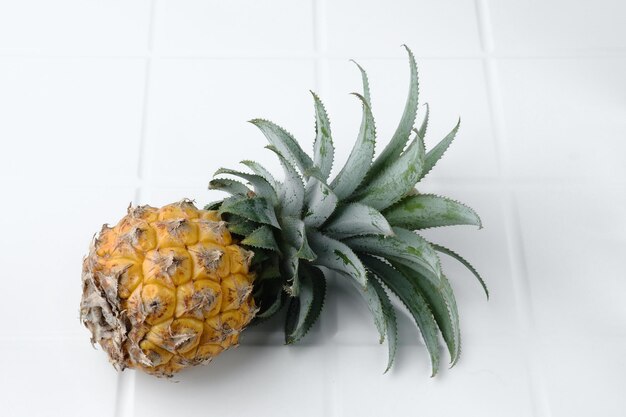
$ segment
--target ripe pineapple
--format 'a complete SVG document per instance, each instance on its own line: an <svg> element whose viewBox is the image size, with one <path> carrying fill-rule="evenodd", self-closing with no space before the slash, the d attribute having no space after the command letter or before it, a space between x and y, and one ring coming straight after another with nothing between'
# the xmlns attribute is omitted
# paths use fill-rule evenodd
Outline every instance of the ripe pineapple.
<svg viewBox="0 0 626 417"><path fill-rule="evenodd" d="M267 148L277 155L285 175L280 183L260 164L247 160L242 162L251 172L219 168L209 187L231 195L200 210L188 199L158 209L147 206L129 208L128 214L113 229L105 225L84 262L81 318L92 334L92 342L100 343L117 369L135 368L166 377L189 365L206 362L238 342L239 333L253 320L259 322L285 309L285 334L288 345L304 337L322 311L326 290L326 279L348 279L367 303L382 341L387 338L389 350L388 370L392 365L397 345L396 316L387 291L394 293L410 312L417 325L429 353L433 376L438 372L440 358L439 336L441 332L453 365L460 354L459 318L453 290L441 269L438 252L457 258L474 274L489 296L482 278L466 260L448 248L427 241L415 232L426 228L464 224L482 227L479 217L470 207L437 195L419 193L414 186L432 169L456 136L459 124L428 153L423 145L428 123L428 105L421 126L414 128L418 104L418 79L414 56L408 48L411 73L409 94L399 126L385 149L374 159L375 129L366 72L357 64L363 80L363 94L354 94L362 102L363 114L359 135L350 156L335 178L329 180L334 151L329 121L321 100L313 93L316 116L316 135L313 158L306 154L292 136L282 128L266 120L252 120L271 143ZM237 176L247 183L223 177Z"/></svg>

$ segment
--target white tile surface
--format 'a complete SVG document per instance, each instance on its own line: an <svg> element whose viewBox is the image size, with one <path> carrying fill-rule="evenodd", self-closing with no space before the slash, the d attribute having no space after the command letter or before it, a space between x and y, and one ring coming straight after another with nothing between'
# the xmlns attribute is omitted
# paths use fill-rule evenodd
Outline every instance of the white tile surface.
<svg viewBox="0 0 626 417"><path fill-rule="evenodd" d="M264 149L267 143L262 133L247 121L257 117L269 119L289 130L298 138L311 138L314 134L314 123L312 98L308 91L314 87L313 61L307 60L290 60L270 59L256 60L234 59L230 60L208 59L162 59L153 63L148 120L148 138L145 166L148 178L173 180L176 176L203 186L208 183L216 169L222 166L234 167L242 159L254 157L257 161L275 169L280 167L276 158L271 152Z"/></svg>
<svg viewBox="0 0 626 417"><path fill-rule="evenodd" d="M324 48L331 54L350 57L369 56L382 57L403 56L398 46L403 43L411 45L418 55L465 55L479 53L481 48L474 2L465 0L423 1L388 2L380 0L336 0L324 2L323 23L326 29Z"/></svg>
<svg viewBox="0 0 626 417"><path fill-rule="evenodd" d="M169 55L194 54L229 56L275 54L306 55L312 52L314 43L313 32L313 0L292 1L288 0L239 0L235 1L201 0L165 0L159 2L156 9L155 30L155 49L161 53Z"/></svg>
<svg viewBox="0 0 626 417"><path fill-rule="evenodd" d="M123 417L186 414L254 415L369 416L395 414L561 417L626 415L622 392L626 379L622 255L626 249L624 135L626 130L624 6L618 1L374 1L334 0L198 1L0 1L0 262L3 266L2 317L9 318L0 337L0 416L38 415ZM219 166L235 166L240 159L254 158L278 173L279 167L260 132L245 120L265 116L290 130L308 150L315 133L310 88L320 93L330 113L337 151L336 171L350 151L360 120L360 105L346 93L360 90L359 74L346 58L356 58L370 73L374 111L382 147L396 127L406 95L408 72L403 43L411 45L419 61L421 102L432 104L428 143L431 147L462 117L459 138L420 189L464 201L480 213L485 227L427 231L425 236L459 251L480 270L493 294L488 303L473 277L451 258L441 259L458 297L464 350L458 364L431 380L424 346L406 313L399 313L400 345L395 369L383 376L388 349L377 344L376 332L365 306L343 283L333 280L322 319L298 347L284 346L280 319L245 331L241 346L220 356L213 364L181 373L176 383L129 372L118 378L100 350L90 349L87 332L78 321L80 263L92 236L104 221L116 222L130 201L160 205L189 196L201 205L221 196L205 187Z"/></svg>
<svg viewBox="0 0 626 417"><path fill-rule="evenodd" d="M104 352L90 348L82 339L67 339L60 341L3 341L0 350L0 383L3 389L0 395L0 405L3 415L20 417L25 416L44 415L52 417L78 417L87 415L97 417L108 417L113 416L115 404L117 377L110 364L106 361Z"/></svg>
<svg viewBox="0 0 626 417"><path fill-rule="evenodd" d="M626 305L622 297L624 285L623 254L626 250L626 221L621 214L626 203L626 188L622 186L591 188L584 186L520 187L516 192L516 202L519 212L521 232L530 286L534 320L538 329L545 335L561 335L566 341L577 344L583 328L586 336L594 340L611 336L626 336L626 329L623 324L626 316Z"/></svg>
<svg viewBox="0 0 626 417"><path fill-rule="evenodd" d="M504 115L505 139L508 152L507 170L514 178L596 180L623 181L626 176L626 165L617 150L623 146L622 132L626 131L626 108L623 103L626 92L626 58L608 58L497 60L497 70L502 98L502 111Z"/></svg>
<svg viewBox="0 0 626 417"><path fill-rule="evenodd" d="M39 180L54 178L115 181L136 176L139 147L145 63L141 59L67 58L9 58L0 56L0 113L3 121L0 125L3 151L0 155L0 177L21 178L27 177Z"/></svg>
<svg viewBox="0 0 626 417"><path fill-rule="evenodd" d="M44 0L25 0L21 1L0 1L0 51L15 54L85 54L89 55L106 54L132 54L143 53L148 45L148 28L150 21L150 0L110 0L106 1L86 0L60 0L52 2Z"/></svg>
<svg viewBox="0 0 626 417"><path fill-rule="evenodd" d="M538 54L559 54L611 52L623 53L626 46L626 28L623 24L626 14L626 4L619 0L602 0L590 2L582 1L575 2L564 0L537 1L533 0L486 0L491 19L494 42L498 53L509 54L513 53Z"/></svg>

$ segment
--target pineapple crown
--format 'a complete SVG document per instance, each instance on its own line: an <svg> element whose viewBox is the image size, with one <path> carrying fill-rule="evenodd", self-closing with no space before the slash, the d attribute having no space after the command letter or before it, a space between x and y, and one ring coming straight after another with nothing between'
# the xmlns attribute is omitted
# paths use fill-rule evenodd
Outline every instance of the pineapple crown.
<svg viewBox="0 0 626 417"><path fill-rule="evenodd" d="M410 64L410 85L407 101L399 124L387 147L374 159L376 132L370 102L369 84L366 72L356 63L362 77L363 94L353 93L362 103L363 114L357 140L344 166L333 179L329 178L335 154L328 115L319 97L313 92L316 120L316 135L312 158L305 153L291 134L271 121L257 119L250 121L261 130L269 142L268 149L276 154L284 171L284 180L280 183L260 164L249 160L241 161L252 173L220 168L208 188L227 192L230 196L205 208L218 210L227 221L230 231L255 253L253 263L257 269L254 296L260 310L255 320L264 320L286 308L285 330L286 344L294 343L303 337L316 321L323 307L326 290L326 279L332 275L350 280L366 302L372 314L382 342L387 339L389 354L387 370L392 366L397 346L397 328L395 310L386 291L394 293L409 311L418 327L430 356L432 375L440 368L439 333L443 336L452 364L456 364L460 351L459 317L453 291L441 268L438 252L456 258L476 276L488 296L488 290L478 272L462 257L448 248L427 241L415 232L427 228L456 225L483 225L474 210L458 202L432 194L420 194L414 187L431 170L453 141L461 121L434 147L426 153L424 139L428 125L429 106L419 127L414 128L418 106L418 72L413 52L406 46ZM246 183L223 177L225 175L240 177Z"/></svg>

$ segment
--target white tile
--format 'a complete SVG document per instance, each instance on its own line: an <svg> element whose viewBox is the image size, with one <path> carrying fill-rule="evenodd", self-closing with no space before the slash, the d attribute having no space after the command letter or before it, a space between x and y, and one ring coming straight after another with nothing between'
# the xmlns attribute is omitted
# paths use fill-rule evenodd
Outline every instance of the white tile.
<svg viewBox="0 0 626 417"><path fill-rule="evenodd" d="M304 149L311 149L314 136L314 115L311 95L308 90L313 87L313 62L306 60L206 60L202 59L180 60L163 59L154 63L149 111L148 134L146 166L149 178L173 180L177 178L195 186L207 184L218 167L236 167L242 159L253 159L264 164L274 172L282 172L274 154L263 147L268 143L259 129L246 121L259 117L269 119L287 129L299 139Z"/></svg>
<svg viewBox="0 0 626 417"><path fill-rule="evenodd" d="M626 92L626 59L599 59L586 59L500 60L497 64L505 126L505 137L508 153L507 170L515 178L550 179L604 179L610 181L626 180L626 168L622 156L624 131L626 131L626 108L623 103Z"/></svg>
<svg viewBox="0 0 626 417"><path fill-rule="evenodd" d="M3 342L0 348L0 367L2 371L0 378L0 400L3 416L24 417L39 415L66 417L92 416L97 417L113 417L115 408L117 373L107 360L105 354L92 348L87 340L82 341L66 340L67 341Z"/></svg>
<svg viewBox="0 0 626 417"><path fill-rule="evenodd" d="M459 1L449 0L430 2L425 0L394 2L387 2L379 0L335 0L325 2L325 11L322 22L326 30L327 43L326 47L329 54L354 57L365 56L386 57L403 55L403 50L399 47L402 43L409 45L417 55L433 55L442 56L476 54L481 50L474 2L466 0Z"/></svg>
<svg viewBox="0 0 626 417"><path fill-rule="evenodd" d="M506 54L515 53L535 54L540 53L560 54L569 52L584 53L599 51L608 51L626 48L626 28L623 23L626 16L626 4L619 0L602 0L591 2L575 2L564 0L539 1L533 0L487 0L496 51Z"/></svg>
<svg viewBox="0 0 626 417"><path fill-rule="evenodd" d="M605 417L620 417L626 415L626 398L623 394L623 388L626 383L626 360L623 355L626 350L626 338L612 338L612 337L597 339L588 337L582 326L577 337L565 339L561 337L549 338L538 343L540 367L543 374L543 380L551 417L585 416L596 415Z"/></svg>
<svg viewBox="0 0 626 417"><path fill-rule="evenodd" d="M89 332L79 323L79 306L81 294L81 277L82 259L87 253L92 238L105 222L115 224L126 212L126 208L135 195L132 187L74 187L56 183L53 187L21 184L3 186L3 193L11 200L3 204L0 227L3 232L0 241L0 250L3 260L3 276L9 280L5 289L11 296L4 297L0 309L3 316L19 316L21 320L9 320L4 326L6 331L0 336L0 340L40 339L55 340L71 337L83 338L85 345L89 345ZM45 325L40 324L45 316Z"/></svg>
<svg viewBox="0 0 626 417"><path fill-rule="evenodd" d="M187 413L221 415L254 415L291 416L295 413L304 416L323 416L326 405L325 383L332 377L327 370L325 352L320 348L290 347L253 347L241 346L223 353L207 366L199 366L181 372L174 377L178 383L142 374L137 375L134 410L137 417L160 415L175 415L179 413L182 405Z"/></svg>
<svg viewBox="0 0 626 417"><path fill-rule="evenodd" d="M155 26L155 47L160 53L173 55L186 54L251 55L285 53L297 55L311 53L313 46L313 20L311 0L295 2L287 0L269 1L246 0L233 2L194 0L167 0L158 2Z"/></svg>
<svg viewBox="0 0 626 417"><path fill-rule="evenodd" d="M454 368L445 370L445 363L436 378L429 378L430 372L427 355L424 349L419 350L410 346L401 346L396 365L389 374L382 375L386 361L386 350L376 347L343 347L338 350L336 400L338 404L339 415L353 416L414 415L419 411L420 415L437 416L468 415L475 416L527 416L531 414L531 404L528 379L523 354L516 340L494 340L487 344L480 341L466 341L462 357Z"/></svg>
<svg viewBox="0 0 626 417"><path fill-rule="evenodd" d="M90 55L102 53L115 54L143 53L147 49L151 0L138 0L128 1L120 0L98 1L62 0L51 2L44 0L26 0L0 3L0 51L14 53L74 53Z"/></svg>
<svg viewBox="0 0 626 417"><path fill-rule="evenodd" d="M137 170L144 78L144 61L136 59L120 60L64 58L55 59L25 58L0 58L0 112L3 116L3 122L0 126L0 136L3 142L3 151L0 155L0 177L26 177L39 180L56 179L104 179L108 182L122 178L135 178Z"/></svg>
<svg viewBox="0 0 626 417"><path fill-rule="evenodd" d="M615 335L626 336L622 318L626 315L626 306L623 300L624 289L623 256L626 249L626 221L623 215L623 208L626 204L626 192L623 187L595 187L554 185L541 187L520 187L516 193L516 203L519 212L524 254L530 286L535 325L541 334L553 334L585 339Z"/></svg>
<svg viewBox="0 0 626 417"><path fill-rule="evenodd" d="M424 103L430 103L430 119L426 140L427 148L434 146L452 130L460 117L461 125L456 139L441 161L427 179L456 178L495 178L498 173L496 148L492 132L484 71L482 61L471 59L418 59L420 102L416 127L420 124L425 110ZM338 173L349 154L358 133L361 118L361 107L357 99L347 93L362 91L360 74L354 65L346 60L331 60L329 66L330 90L327 97L321 97L327 105L336 149L334 171ZM372 98L372 108L376 124L378 142L377 153L381 151L393 135L403 112L409 85L409 67L407 58L400 60L385 60L363 59L358 60L368 73Z"/></svg>

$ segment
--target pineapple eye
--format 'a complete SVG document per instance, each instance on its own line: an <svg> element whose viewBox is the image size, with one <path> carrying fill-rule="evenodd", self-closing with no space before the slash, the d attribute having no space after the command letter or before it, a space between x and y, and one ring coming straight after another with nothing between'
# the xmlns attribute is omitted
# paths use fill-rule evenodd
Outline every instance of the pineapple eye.
<svg viewBox="0 0 626 417"><path fill-rule="evenodd" d="M158 247L162 248L167 247L178 247L195 244L198 240L198 230L197 225L184 218L179 218L172 220L164 220L153 223L156 231Z"/></svg>
<svg viewBox="0 0 626 417"><path fill-rule="evenodd" d="M143 264L143 271L146 283L158 283L170 287L183 284L191 279L191 273L192 269L191 260L187 251L182 248L167 248L148 252Z"/></svg>
<svg viewBox="0 0 626 417"><path fill-rule="evenodd" d="M175 309L175 295L174 291L170 289L157 284L148 284L143 287L141 294L143 309L145 316L145 321L150 324L154 324L159 323L172 317Z"/></svg>

